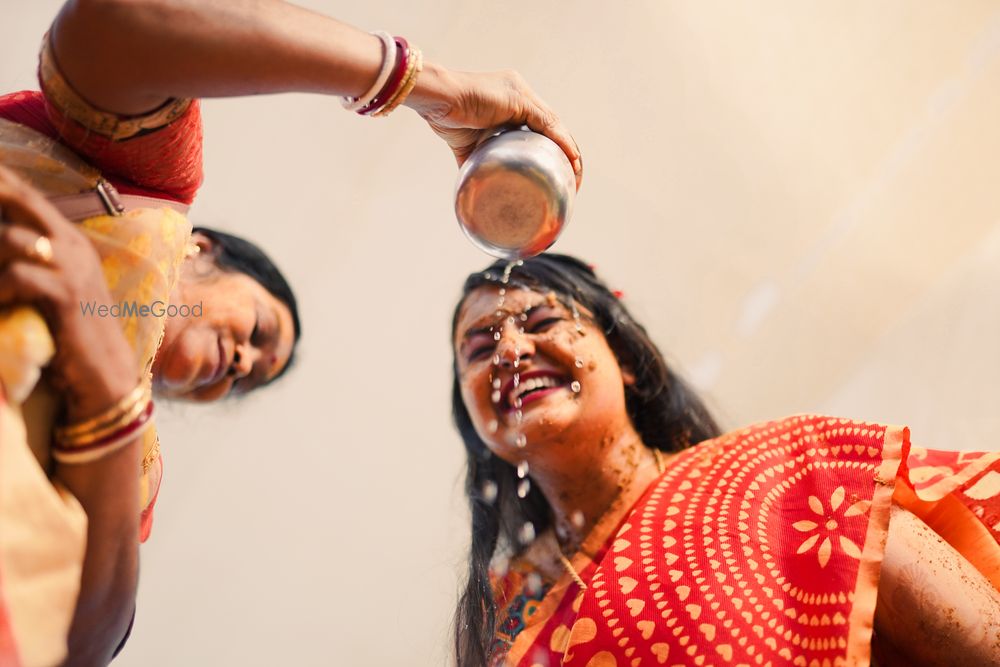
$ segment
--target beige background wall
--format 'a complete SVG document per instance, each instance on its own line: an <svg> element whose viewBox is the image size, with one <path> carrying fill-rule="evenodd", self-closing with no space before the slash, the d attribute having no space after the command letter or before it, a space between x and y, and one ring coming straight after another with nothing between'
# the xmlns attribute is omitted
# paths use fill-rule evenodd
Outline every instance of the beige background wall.
<svg viewBox="0 0 1000 667"><path fill-rule="evenodd" d="M469 69L516 67L564 117L585 152L586 177L574 221L556 248L593 261L678 364L704 389L727 426L804 411L821 411L911 425L917 442L940 447L1000 447L1000 187L1000 5L991 1L769 2L453 2L310 2L311 6L367 29L385 28L413 39L430 58ZM407 111L383 121L351 117L332 99L290 96L205 103L207 180L192 218L247 233L271 250L299 290L306 331L298 366L286 381L249 399L210 408L175 404L160 413L167 469L152 540L144 547L138 623L120 666L186 665L433 665L447 662L450 618L467 537L461 491L461 445L449 422L449 317L463 277L487 261L460 236L450 208L455 168L445 147ZM59 1L4 0L0 31L0 89L31 87L37 44Z"/></svg>

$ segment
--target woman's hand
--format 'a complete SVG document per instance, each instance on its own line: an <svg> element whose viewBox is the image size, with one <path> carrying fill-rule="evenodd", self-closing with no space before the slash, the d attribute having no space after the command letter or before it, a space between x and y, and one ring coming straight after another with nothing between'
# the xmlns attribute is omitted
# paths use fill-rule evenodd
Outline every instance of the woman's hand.
<svg viewBox="0 0 1000 667"><path fill-rule="evenodd" d="M96 250L84 234L63 216L36 190L7 169L0 166L0 307L27 304L36 306L46 319L58 350L47 372L53 387L64 396L68 421L78 421L101 412L134 388L139 376L136 361L116 319L83 312L83 303L110 304L111 299Z"/></svg>
<svg viewBox="0 0 1000 667"><path fill-rule="evenodd" d="M413 91L405 103L419 113L437 134L447 142L461 165L494 127L505 125L526 125L531 129L548 137L561 147L568 157L576 175L578 188L582 178L582 156L576 143L555 112L536 95L520 74L512 70L490 73L472 73L453 71L427 62Z"/></svg>

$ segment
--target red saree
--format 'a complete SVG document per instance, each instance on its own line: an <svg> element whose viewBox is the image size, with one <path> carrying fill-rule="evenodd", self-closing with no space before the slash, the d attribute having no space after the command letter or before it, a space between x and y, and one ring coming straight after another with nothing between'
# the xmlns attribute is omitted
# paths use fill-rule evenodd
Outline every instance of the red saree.
<svg viewBox="0 0 1000 667"><path fill-rule="evenodd" d="M878 579L893 498L933 527L1000 589L1000 453L940 452L911 447L907 429L815 416L800 416L747 428L692 447L672 459L665 472L617 522L597 549L583 548L571 562L588 586L583 591L565 574L526 615L503 660L510 665L588 667L655 665L800 665L806 667L869 664ZM509 601L522 576L512 570L498 590L498 598Z"/></svg>

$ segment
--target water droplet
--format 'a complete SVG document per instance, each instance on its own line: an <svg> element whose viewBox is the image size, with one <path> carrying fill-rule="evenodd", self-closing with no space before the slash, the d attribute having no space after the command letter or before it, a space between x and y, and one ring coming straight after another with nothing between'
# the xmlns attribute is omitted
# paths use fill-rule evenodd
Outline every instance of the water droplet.
<svg viewBox="0 0 1000 667"><path fill-rule="evenodd" d="M490 504L494 503L497 497L498 491L498 487L496 482L492 480L488 480L482 484L482 496L485 501Z"/></svg>
<svg viewBox="0 0 1000 667"><path fill-rule="evenodd" d="M517 467L517 474L518 478L525 478L529 471L529 465L527 461L521 461Z"/></svg>
<svg viewBox="0 0 1000 667"><path fill-rule="evenodd" d="M492 384L493 388L498 389L501 387L502 382L500 378L498 377L497 377L492 380Z"/></svg>
<svg viewBox="0 0 1000 667"><path fill-rule="evenodd" d="M501 392L499 391L493 391L491 397L493 403L499 403L501 399Z"/></svg>
<svg viewBox="0 0 1000 667"><path fill-rule="evenodd" d="M582 358L578 357L575 360L575 364L576 368L583 368L584 366L584 362Z"/></svg>
<svg viewBox="0 0 1000 667"><path fill-rule="evenodd" d="M498 366L500 363L500 358L499 354L495 354L493 358L493 365Z"/></svg>
<svg viewBox="0 0 1000 667"><path fill-rule="evenodd" d="M519 373L514 372L513 377L513 387L515 388L519 386L520 382L520 378Z"/></svg>
<svg viewBox="0 0 1000 667"><path fill-rule="evenodd" d="M513 316L509 316L507 320L507 322L510 326L511 325L515 324L515 320Z"/></svg>
<svg viewBox="0 0 1000 667"><path fill-rule="evenodd" d="M504 577L509 570L510 558L502 554L498 554L494 559L492 563L492 569L498 577Z"/></svg>
<svg viewBox="0 0 1000 667"><path fill-rule="evenodd" d="M495 341L499 341L501 338L501 334L498 330L497 332L495 332L493 337Z"/></svg>
<svg viewBox="0 0 1000 667"><path fill-rule="evenodd" d="M518 368L520 364L520 363L519 353L517 357L516 355L513 361L513 366L514 368Z"/></svg>
<svg viewBox="0 0 1000 667"><path fill-rule="evenodd" d="M525 522L519 531L518 538L522 545L527 545L533 542L536 536L534 525L530 522Z"/></svg>
<svg viewBox="0 0 1000 667"><path fill-rule="evenodd" d="M526 578L526 590L529 595L537 597L543 591L543 581L540 575L532 571Z"/></svg>
<svg viewBox="0 0 1000 667"><path fill-rule="evenodd" d="M513 405L515 409L519 409L522 407L523 403L522 399L519 397L514 400Z"/></svg>
<svg viewBox="0 0 1000 667"><path fill-rule="evenodd" d="M519 434L516 439L516 443L517 447L522 448L526 447L527 443L527 437L523 434Z"/></svg>
<svg viewBox="0 0 1000 667"><path fill-rule="evenodd" d="M488 425L488 431L492 434L497 432L499 425L497 420L491 420Z"/></svg>
<svg viewBox="0 0 1000 667"><path fill-rule="evenodd" d="M495 313L495 315L497 318L501 318L503 314L503 311L498 309Z"/></svg>
<svg viewBox="0 0 1000 667"><path fill-rule="evenodd" d="M506 289L504 288L500 288L499 292L499 296L503 297L506 293Z"/></svg>
<svg viewBox="0 0 1000 667"><path fill-rule="evenodd" d="M531 487L530 480L524 478L519 484L517 490L517 494L519 498L523 498L527 497Z"/></svg>
<svg viewBox="0 0 1000 667"><path fill-rule="evenodd" d="M528 318L528 313L526 312L522 312L519 317L521 321L526 321Z"/></svg>
<svg viewBox="0 0 1000 667"><path fill-rule="evenodd" d="M515 413L515 420L517 424L521 424L523 420L523 411L521 410L516 410Z"/></svg>
<svg viewBox="0 0 1000 667"><path fill-rule="evenodd" d="M585 518L583 513L579 510L575 510L570 516L570 520L573 526L579 529L584 527L585 522Z"/></svg>
<svg viewBox="0 0 1000 667"><path fill-rule="evenodd" d="M575 393L579 393L581 390L581 385L579 381L573 381L571 384L571 390Z"/></svg>

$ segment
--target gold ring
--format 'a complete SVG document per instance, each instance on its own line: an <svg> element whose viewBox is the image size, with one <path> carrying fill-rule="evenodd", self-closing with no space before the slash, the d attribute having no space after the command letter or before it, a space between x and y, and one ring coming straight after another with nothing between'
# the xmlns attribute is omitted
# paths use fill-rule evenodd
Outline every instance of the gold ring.
<svg viewBox="0 0 1000 667"><path fill-rule="evenodd" d="M40 235L28 249L27 254L30 259L39 261L44 264L48 264L52 262L53 258L53 249L50 239L44 235Z"/></svg>

